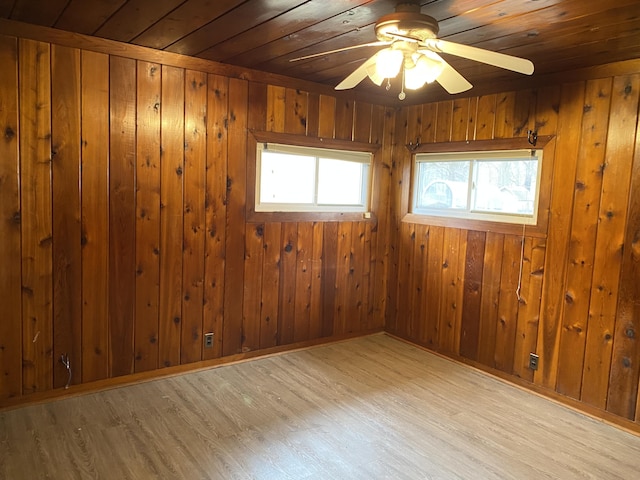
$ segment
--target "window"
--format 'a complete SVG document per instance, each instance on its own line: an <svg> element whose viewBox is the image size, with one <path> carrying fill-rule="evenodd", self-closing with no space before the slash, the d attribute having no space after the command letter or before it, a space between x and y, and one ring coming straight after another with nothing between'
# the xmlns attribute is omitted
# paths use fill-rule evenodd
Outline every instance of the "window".
<svg viewBox="0 0 640 480"><path fill-rule="evenodd" d="M372 156L371 152L361 152L257 142L255 208L256 212L366 212L369 207L369 181Z"/></svg>
<svg viewBox="0 0 640 480"><path fill-rule="evenodd" d="M510 150L455 153L420 153L415 156L413 199L412 213L419 214L512 223L535 225L537 220L539 189L542 160L542 150L530 150Z"/></svg>

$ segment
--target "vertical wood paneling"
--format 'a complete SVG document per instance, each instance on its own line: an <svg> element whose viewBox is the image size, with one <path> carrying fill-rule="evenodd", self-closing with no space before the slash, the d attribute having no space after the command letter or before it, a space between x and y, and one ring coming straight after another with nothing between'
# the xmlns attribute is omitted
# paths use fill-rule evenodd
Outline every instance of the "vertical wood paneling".
<svg viewBox="0 0 640 480"><path fill-rule="evenodd" d="M301 222L297 224L296 258L296 271L295 294L295 315L293 329L293 342L309 340L311 307L312 256L313 248L313 224L310 222Z"/></svg>
<svg viewBox="0 0 640 480"><path fill-rule="evenodd" d="M398 246L399 250L397 264L397 280L395 283L395 290L394 298L397 299L394 303L395 309L388 312L390 316L388 326L390 330L406 336L408 334L407 329L412 314L410 302L411 296L411 276L413 264L414 247L415 239L415 225L404 222L400 224Z"/></svg>
<svg viewBox="0 0 640 480"><path fill-rule="evenodd" d="M159 304L160 206L160 127L161 73L160 65L146 62L137 62L137 120L136 145L136 295L134 340L135 348L135 372L158 369Z"/></svg>
<svg viewBox="0 0 640 480"><path fill-rule="evenodd" d="M427 270L425 287L426 293L426 304L424 308L426 316L424 320L425 324L425 334L424 339L427 345L437 346L439 333L439 318L442 300L441 298L442 288L441 276L443 261L443 251L444 233L445 229L442 227L431 227L428 242Z"/></svg>
<svg viewBox="0 0 640 480"><path fill-rule="evenodd" d="M421 334L420 321L423 315L422 302L423 295L424 277L427 255L428 227L423 225L416 225L414 234L415 236L413 258L413 281L410 288L410 296L412 316L408 320L408 335L414 337L421 338Z"/></svg>
<svg viewBox="0 0 640 480"><path fill-rule="evenodd" d="M3 319L0 324L0 398L8 398L20 396L22 392L22 350L21 273L21 241L20 168L19 151L18 68L18 44L15 38L0 36L0 64L4 66L0 71L0 130L4 133L0 146L0 262L3 266L0 270L0 315Z"/></svg>
<svg viewBox="0 0 640 480"><path fill-rule="evenodd" d="M263 259L262 274L263 278L262 282L260 324L260 348L269 348L277 345L278 335L279 302L280 278L280 265L281 251L280 246L282 229L282 225L277 222L271 222L264 225L264 233L263 246L264 250Z"/></svg>
<svg viewBox="0 0 640 480"><path fill-rule="evenodd" d="M517 290L523 238L512 235L506 235L504 239L504 246L502 254L502 270L500 276L498 315L498 321L496 325L496 343L494 359L496 368L508 373L512 372L514 353L518 303L516 292Z"/></svg>
<svg viewBox="0 0 640 480"><path fill-rule="evenodd" d="M108 290L109 240L109 108L109 59L107 55L83 51L81 56L82 122L82 308L82 381L87 382L106 378L109 374L109 358L108 354L109 328L108 322L109 302Z"/></svg>
<svg viewBox="0 0 640 480"><path fill-rule="evenodd" d="M161 166L160 170L161 202L160 263L159 348L159 366L172 366L180 363L182 307L183 195L184 151L184 70L174 67L162 66L161 130Z"/></svg>
<svg viewBox="0 0 640 480"><path fill-rule="evenodd" d="M456 333L459 332L459 327L457 311L457 303L459 283L458 274L458 263L460 261L460 241L461 233L460 229L446 228L444 232L443 245L443 252L441 280L441 288L442 300L440 306L438 340L439 346L446 351L454 353L457 351Z"/></svg>
<svg viewBox="0 0 640 480"><path fill-rule="evenodd" d="M451 141L453 108L453 101L442 101L437 103L437 118L435 130L435 142L446 142Z"/></svg>
<svg viewBox="0 0 640 480"><path fill-rule="evenodd" d="M580 398L580 394L589 314L589 305L594 258L599 205L602 185L602 176L611 93L611 79L587 82L582 120L582 128L575 182L574 205L564 301L563 324L559 346L560 352L557 386L559 392L574 398Z"/></svg>
<svg viewBox="0 0 640 480"><path fill-rule="evenodd" d="M307 113L308 102L307 93L295 89L287 88L285 92L285 115L284 130L288 133L304 135L307 130Z"/></svg>
<svg viewBox="0 0 640 480"><path fill-rule="evenodd" d="M526 238L522 270L522 279L518 309L514 355L513 373L519 377L533 382L533 372L529 367L529 359L530 353L535 353L538 329L545 251L544 240L538 239Z"/></svg>
<svg viewBox="0 0 640 480"><path fill-rule="evenodd" d="M560 337L562 307L564 299L564 282L566 270L566 262L570 238L570 223L573 207L573 191L564 185L574 183L580 135L580 129L576 128L580 121L584 103L584 83L563 85L560 101L558 123L558 146L556 152L556 158L564 160L554 162L553 179L564 179L564 182L553 181L546 257L539 333L536 351L540 356L539 368L534 377L536 383L554 389L556 385L556 378L558 363L558 348Z"/></svg>
<svg viewBox="0 0 640 480"><path fill-rule="evenodd" d="M110 376L126 375L133 372L134 355L133 334L135 303L135 169L136 93L136 65L134 60L117 57L110 57L110 112L109 217L110 226L109 299Z"/></svg>
<svg viewBox="0 0 640 480"><path fill-rule="evenodd" d="M631 166L634 151L635 123L637 119L638 86L636 77L620 77L615 79L612 86L611 111L617 113L610 118L608 138L602 168L602 190L598 212L598 228L595 240L593 274L589 311L590 315L586 343L582 393L582 399L593 405L613 411L622 416L633 417L634 406L614 393L625 383L623 378L611 380L629 369L631 362L619 357L615 361L611 359L614 343L618 340L615 321L620 270L622 260L625 222ZM626 387L636 391L638 378L635 385ZM622 329L622 336L627 333Z"/></svg>
<svg viewBox="0 0 640 480"><path fill-rule="evenodd" d="M422 129L420 133L420 137L421 143L431 143L435 142L436 134L437 115L438 107L438 103L424 104L422 107L421 119Z"/></svg>
<svg viewBox="0 0 640 480"><path fill-rule="evenodd" d="M319 137L319 123L320 95L316 93L309 92L307 101L308 101L307 109L306 130L306 135L312 137Z"/></svg>
<svg viewBox="0 0 640 480"><path fill-rule="evenodd" d="M636 326L626 317L616 319L626 221L633 156L637 148L633 141L639 142L636 135L640 89L640 75L631 75L614 78L611 108L617 113L611 120L605 158L602 195L600 204L598 232L596 242L593 289L591 311L600 321L597 328L602 339L610 332L614 332L614 339L606 410L631 420L635 418L640 360L636 337L638 333ZM631 249L634 244L627 244L627 249ZM626 278L637 283L638 278L632 279ZM611 347L607 345L605 352Z"/></svg>
<svg viewBox="0 0 640 480"><path fill-rule="evenodd" d="M335 129L334 131L336 139L349 140L353 140L354 115L355 105L354 101L341 98L336 101L335 112Z"/></svg>
<svg viewBox="0 0 640 480"><path fill-rule="evenodd" d="M338 260L338 222L326 222L323 227L323 251L322 255L323 259L322 272L322 301L323 305L322 314L322 336L328 336L333 334L335 330L336 320L335 314L336 300L336 289L335 291Z"/></svg>
<svg viewBox="0 0 640 480"><path fill-rule="evenodd" d="M486 238L486 243L484 257L484 265L482 279L482 290L480 312L478 359L482 364L494 367L495 359L494 355L496 342L496 330L498 322L498 313L500 282L500 274L502 270L502 258L504 243L504 235L488 232Z"/></svg>
<svg viewBox="0 0 640 480"><path fill-rule="evenodd" d="M21 39L19 43L19 62L20 160L21 178L22 292L22 389L24 394L51 389L53 385L52 357L53 343L52 318L52 200L51 173L51 105L50 50L49 44Z"/></svg>
<svg viewBox="0 0 640 480"><path fill-rule="evenodd" d="M267 131L278 132L285 132L285 114L286 110L285 106L286 96L286 90L284 87L280 87L269 85L267 88L267 110L266 125Z"/></svg>
<svg viewBox="0 0 640 480"><path fill-rule="evenodd" d="M407 160L408 152L403 144L408 134L406 127L410 113L405 109L396 113L394 117L394 130L395 134L391 140L391 148L388 159L390 167L390 184L387 219L388 228L387 239L387 281L390 291L386 304L386 310L385 315L389 322L389 328L393 331L397 330L397 318L398 302L397 287L399 279L398 274L400 266L403 237L399 234L402 226L402 219L407 207L403 202L403 198L408 198L408 191L409 187L406 176L410 170Z"/></svg>
<svg viewBox="0 0 640 480"><path fill-rule="evenodd" d="M352 226L351 239L351 249L349 275L348 283L349 287L348 326L347 330L350 333L359 331L361 327L364 307L363 302L364 257L365 239L365 222L354 222Z"/></svg>
<svg viewBox="0 0 640 480"><path fill-rule="evenodd" d="M383 326L387 320L386 313L387 301L389 294L388 282L389 254L390 218L390 204L388 200L390 194L393 145L393 140L395 133L395 112L389 108L383 109L379 107L377 117L380 118L382 132L380 136L382 145L380 151L375 155L373 172L374 178L372 185L373 192L372 201L372 210L377 214L375 259L374 268L376 281L373 290L373 314L376 322Z"/></svg>
<svg viewBox="0 0 640 480"><path fill-rule="evenodd" d="M318 136L322 138L333 138L335 130L335 123L334 121L336 109L336 98L324 95L320 95L319 102L319 113L318 132Z"/></svg>
<svg viewBox="0 0 640 480"><path fill-rule="evenodd" d="M81 262L80 137L80 50L53 45L51 52L52 138L53 248L53 332L54 336L53 355L54 360L65 357L76 376L71 378L74 384L81 380L82 364L81 340L82 332L81 303ZM61 361L54 362L54 388L65 386L70 379L67 370Z"/></svg>
<svg viewBox="0 0 640 480"><path fill-rule="evenodd" d="M335 281L332 287L335 291L334 320L334 333L338 334L342 334L346 333L348 325L348 317L347 306L349 302L348 287L348 281L350 264L351 248L351 244L350 240L352 228L351 222L342 222L338 224L337 232Z"/></svg>
<svg viewBox="0 0 640 480"><path fill-rule="evenodd" d="M282 223L282 234L280 246L281 251L280 254L281 268L278 321L278 344L282 345L292 343L294 336L295 312L295 297L296 275L297 271L296 264L297 256L296 252L297 240L297 223Z"/></svg>
<svg viewBox="0 0 640 480"><path fill-rule="evenodd" d="M245 238L244 277L244 301L242 317L242 351L256 350L260 347L261 305L263 286L263 278L264 246L263 241L265 226L261 224L248 224Z"/></svg>
<svg viewBox="0 0 640 480"><path fill-rule="evenodd" d="M479 140L493 139L494 137L496 103L497 94L492 94L478 97L476 119L475 126L474 139Z"/></svg>
<svg viewBox="0 0 640 480"><path fill-rule="evenodd" d="M189 70L185 72L184 151L183 252L183 278L181 344L181 364L202 360L203 340L204 265L205 235L205 200L207 135L207 76L203 73Z"/></svg>
<svg viewBox="0 0 640 480"><path fill-rule="evenodd" d="M516 92L515 97L513 113L513 130L511 136L514 137L527 137L529 130L535 130L535 112L537 100L537 91L533 90L523 90Z"/></svg>
<svg viewBox="0 0 640 480"><path fill-rule="evenodd" d="M360 142L369 142L371 137L372 113L372 106L370 103L360 102L356 102L355 106L354 123L354 140Z"/></svg>
<svg viewBox="0 0 640 480"><path fill-rule="evenodd" d="M310 310L309 329L309 338L320 338L322 334L323 317L324 309L322 293L323 279L324 281L323 272L324 260L323 251L324 245L323 241L324 237L323 222L313 222L312 233L311 272Z"/></svg>
<svg viewBox="0 0 640 480"><path fill-rule="evenodd" d="M224 314L223 335L223 354L227 355L240 352L242 343L242 309L243 301L242 297L244 276L244 239L245 229L244 225L246 205L247 133L248 85L246 81L235 79L229 79L229 106L228 131L229 151L227 170L227 226L225 272Z"/></svg>
<svg viewBox="0 0 640 480"><path fill-rule="evenodd" d="M457 99L453 101L452 114L451 141L468 141L469 125L470 118L474 118L470 114L470 98L465 98L461 99Z"/></svg>
<svg viewBox="0 0 640 480"><path fill-rule="evenodd" d="M496 109L494 125L494 138L508 138L513 137L516 95L514 91L501 94L497 95L496 100Z"/></svg>
<svg viewBox="0 0 640 480"><path fill-rule="evenodd" d="M205 276L203 316L203 333L214 333L213 348L203 350L203 359L217 358L222 355L222 341L224 302L224 276L226 251L226 214L228 134L228 79L217 75L208 75L207 110L207 147L205 207L205 256L204 260Z"/></svg>
<svg viewBox="0 0 640 480"><path fill-rule="evenodd" d="M609 395L620 399L611 405L620 405L624 408L625 402L633 403L633 393L636 388L635 421L640 423L640 390L634 376L638 375L638 364L640 360L640 346L638 342L638 334L640 330L640 282L637 281L640 275L640 128L639 122L636 137L634 158L631 173L630 200L627 215L627 226L625 236L620 284L618 310L618 317L616 321L616 339L613 360L624 365L626 358L631 364L631 368L623 370L624 374L611 378L611 389ZM626 407L627 414L631 408ZM629 396L626 400L624 394Z"/></svg>
<svg viewBox="0 0 640 480"><path fill-rule="evenodd" d="M465 257L464 288L461 325L461 334L459 350L461 355L470 359L477 360L478 356L478 340L480 320L480 311L482 292L482 276L484 260L486 233L482 232L470 231L467 238L467 245Z"/></svg>

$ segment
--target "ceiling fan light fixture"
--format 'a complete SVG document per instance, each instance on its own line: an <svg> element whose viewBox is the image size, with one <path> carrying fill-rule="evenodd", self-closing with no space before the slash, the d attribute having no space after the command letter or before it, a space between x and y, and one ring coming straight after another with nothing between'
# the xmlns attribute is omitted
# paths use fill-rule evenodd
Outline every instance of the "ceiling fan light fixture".
<svg viewBox="0 0 640 480"><path fill-rule="evenodd" d="M444 69L444 64L436 58L432 58L429 54L418 54L417 58L405 62L405 86L407 89L416 90L425 85L425 83L431 83L437 79Z"/></svg>
<svg viewBox="0 0 640 480"><path fill-rule="evenodd" d="M393 78L397 76L400 71L404 58L403 52L397 49L390 48L386 48L378 52L376 60L376 76L382 78Z"/></svg>

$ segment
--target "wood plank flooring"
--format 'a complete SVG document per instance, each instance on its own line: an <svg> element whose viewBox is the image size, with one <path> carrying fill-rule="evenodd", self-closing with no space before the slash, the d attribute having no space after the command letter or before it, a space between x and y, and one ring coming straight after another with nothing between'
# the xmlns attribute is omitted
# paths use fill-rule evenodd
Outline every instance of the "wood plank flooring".
<svg viewBox="0 0 640 480"><path fill-rule="evenodd" d="M640 438L468 368L439 357L385 335L380 334L276 356L0 413L0 478L9 480L34 479L343 479L636 479L640 468Z"/></svg>

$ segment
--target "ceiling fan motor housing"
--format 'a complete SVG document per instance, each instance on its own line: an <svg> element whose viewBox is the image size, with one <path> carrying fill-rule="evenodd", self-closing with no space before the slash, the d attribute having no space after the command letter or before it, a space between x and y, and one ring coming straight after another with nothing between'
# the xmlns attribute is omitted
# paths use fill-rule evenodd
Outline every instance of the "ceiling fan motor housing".
<svg viewBox="0 0 640 480"><path fill-rule="evenodd" d="M420 13L420 5L411 3L402 3L397 5L395 13L383 16L379 19L375 26L375 31L377 38L381 41L391 41L399 39L393 34L398 34L422 42L428 39L436 38L439 29L437 21L433 17Z"/></svg>

